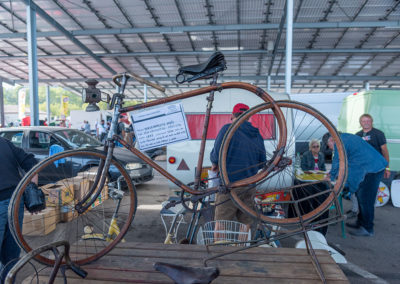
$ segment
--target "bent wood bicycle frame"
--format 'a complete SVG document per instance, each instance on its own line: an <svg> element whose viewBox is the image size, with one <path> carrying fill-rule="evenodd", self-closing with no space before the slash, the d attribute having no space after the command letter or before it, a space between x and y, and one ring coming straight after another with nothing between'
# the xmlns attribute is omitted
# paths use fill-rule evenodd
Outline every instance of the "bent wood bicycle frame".
<svg viewBox="0 0 400 284"><path fill-rule="evenodd" d="M106 176L113 154L113 150L115 146L115 142L118 142L152 167L166 178L175 184L184 191L196 196L192 201L196 201L207 195L221 191L221 188L214 187L206 190L198 190L200 183L200 173L201 173L209 120L215 91L221 92L224 89L230 89L234 88L246 90L256 95L264 101L270 103L277 122L279 126L279 138L274 156L268 161L264 172L240 181L226 185L223 191L227 192L231 189L242 185L255 183L266 177L280 161L286 141L287 130L284 115L271 96L262 89L254 85L242 82L236 82L216 83L218 74L214 74L212 82L210 86L197 89L149 102L127 107L122 107L124 95L123 94L129 77L135 77L126 73L114 76L113 80L118 87L118 92L113 95L117 97L115 103L113 116L110 129L104 148L108 158L99 165L98 174L91 188L86 195L74 208L81 214L88 209L95 201L100 194L105 182ZM209 93L208 101L204 126L198 159L194 190L183 183L167 171L138 149L125 142L120 136L116 135L117 124L119 115L122 113L139 110L180 100L204 94Z"/></svg>

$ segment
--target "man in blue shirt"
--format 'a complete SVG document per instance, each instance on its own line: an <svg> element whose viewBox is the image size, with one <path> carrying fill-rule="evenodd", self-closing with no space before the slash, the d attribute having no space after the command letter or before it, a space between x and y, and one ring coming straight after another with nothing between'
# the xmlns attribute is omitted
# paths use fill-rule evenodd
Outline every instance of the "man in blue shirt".
<svg viewBox="0 0 400 284"><path fill-rule="evenodd" d="M348 171L347 184L351 193L355 193L359 204L359 211L356 223L347 223L346 225L357 230L349 232L356 236L374 236L373 226L375 202L378 191L379 184L383 176L387 163L384 157L377 152L374 148L360 137L352 134L344 133L340 135L346 152L348 163ZM330 175L331 180L335 180L338 174L339 161L337 149L331 136L328 140L328 147L334 151L334 153Z"/></svg>
<svg viewBox="0 0 400 284"><path fill-rule="evenodd" d="M228 175L230 182L234 182L240 180L250 177L256 174L260 168L264 167L266 160L266 152L263 139L258 128L254 127L250 122L245 121L238 129L230 141L226 162ZM216 204L220 204L215 208L215 220L234 220L235 218L249 227L252 221L251 217L241 211L229 200L229 196L225 194L217 194L216 199ZM215 141L214 147L210 154L210 159L212 163L212 171L218 171L219 153L223 138L226 132L231 124L226 124L221 128ZM231 120L235 121L241 114L249 109L249 106L238 102L233 108ZM253 204L252 195L252 191L240 188L234 189L239 192L243 202L250 205ZM254 167L254 165L259 165L259 167Z"/></svg>

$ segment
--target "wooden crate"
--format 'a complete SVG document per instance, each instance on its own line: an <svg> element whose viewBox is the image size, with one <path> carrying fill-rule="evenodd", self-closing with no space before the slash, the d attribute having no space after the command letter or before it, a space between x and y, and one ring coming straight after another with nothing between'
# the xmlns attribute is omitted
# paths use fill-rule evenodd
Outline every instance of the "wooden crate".
<svg viewBox="0 0 400 284"><path fill-rule="evenodd" d="M69 222L78 217L78 214L73 207L67 206L64 206L60 207L60 222Z"/></svg>
<svg viewBox="0 0 400 284"><path fill-rule="evenodd" d="M59 182L55 184L46 185L45 187L41 187L45 195L46 199L46 205L49 207L55 207L60 206L66 204L70 204L73 202L74 198L74 194L76 185L74 184L60 183Z"/></svg>
<svg viewBox="0 0 400 284"><path fill-rule="evenodd" d="M24 214L23 228L22 230L24 235L31 236L43 236L48 234L56 229L57 217L58 213L54 207L50 207L36 214L32 214L27 211Z"/></svg>

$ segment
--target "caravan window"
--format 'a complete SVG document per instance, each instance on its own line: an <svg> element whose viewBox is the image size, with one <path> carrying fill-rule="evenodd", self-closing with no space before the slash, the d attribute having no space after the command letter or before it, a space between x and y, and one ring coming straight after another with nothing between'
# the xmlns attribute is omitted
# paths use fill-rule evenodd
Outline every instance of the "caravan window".
<svg viewBox="0 0 400 284"><path fill-rule="evenodd" d="M250 121L254 127L259 128L262 136L264 140L272 140L276 139L276 129L274 115L271 113L253 115ZM207 137L207 139L216 139L220 129L226 124L231 123L231 114L212 114L210 117L209 127ZM205 118L205 114L186 114L187 121L191 136L192 140L201 140ZM263 127L259 126L263 125ZM267 127L264 126L267 125Z"/></svg>

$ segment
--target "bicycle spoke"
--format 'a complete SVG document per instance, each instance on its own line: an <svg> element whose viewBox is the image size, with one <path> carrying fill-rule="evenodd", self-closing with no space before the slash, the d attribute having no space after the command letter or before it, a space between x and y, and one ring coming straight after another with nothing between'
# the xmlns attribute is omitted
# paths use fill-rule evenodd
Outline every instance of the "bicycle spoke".
<svg viewBox="0 0 400 284"><path fill-rule="evenodd" d="M245 212L262 221L273 224L284 224L288 225L299 224L302 220L309 222L324 214L334 200L334 196L342 189L347 171L344 151L339 137L334 127L324 116L313 109L300 103L285 101L276 102L287 120L287 137L286 144L283 150L282 159L276 164L270 163L276 156L274 151L277 147L277 139L264 140L267 161L266 165L274 165L272 170L264 177L255 182L253 186L247 186L243 192L231 191L231 195L237 206ZM314 139L322 140L322 136L328 132L333 136L340 149L338 158L344 162L340 165L338 182L330 190L326 183L311 183L302 180L299 171L296 176L295 165L300 164L297 160L296 149L302 143L308 148L308 142ZM262 104L251 109L233 124L237 125L231 127L226 135L221 150L226 154L225 167L221 176L226 186L234 185L236 181L231 179L241 171L246 179L247 168L257 167L259 163L248 165L243 162L243 158L230 153L241 150L234 147L235 143L229 143L235 139L251 141L253 140L246 138L244 133L240 131L240 126L247 121L252 123L256 117L268 112L272 105L268 104ZM269 208L268 215L261 214L255 208L260 208L260 201L256 199L252 204L245 204L242 197L250 191L253 196L263 196L272 203L264 202L261 207L265 209ZM266 132L270 127L267 120L257 124L261 134ZM254 155L262 152L258 145L249 143L247 147L252 150ZM240 170L229 171L229 166L233 165ZM281 210L278 218L272 213ZM319 192L326 192L323 190L329 190L322 195L318 195Z"/></svg>
<svg viewBox="0 0 400 284"><path fill-rule="evenodd" d="M76 204L89 193L89 189L94 183L97 172L97 166L105 157L104 153L81 150L64 152L48 158L34 167L17 190L12 202L16 203L20 200L27 185L33 176L33 172L37 171L39 175L39 185L47 197L47 209L37 216L43 216L43 224L31 218L26 217L23 224L18 223L18 212L14 211L13 223L15 228L22 226L22 230L15 230L14 234L25 251L29 251L44 244L60 240L67 240L71 246L71 259L79 264L90 262L100 257L116 245L127 231L132 220L136 209L136 194L129 176L123 168L116 161L112 160L113 173L117 176L121 176L125 187L122 192L113 187L114 180L110 180L111 176L107 176L105 184L96 200L85 212L79 213L75 209ZM49 265L53 262L50 255L45 253L37 259ZM109 230L115 224L119 227L120 233L116 236L108 236ZM73 167L74 163L89 165L84 169L76 173ZM112 223L113 217L116 211L118 207L118 219L116 223ZM98 193L96 188L93 194ZM119 175L114 171L118 169ZM118 201L122 198L119 206Z"/></svg>

